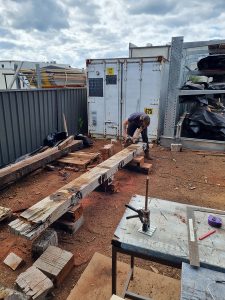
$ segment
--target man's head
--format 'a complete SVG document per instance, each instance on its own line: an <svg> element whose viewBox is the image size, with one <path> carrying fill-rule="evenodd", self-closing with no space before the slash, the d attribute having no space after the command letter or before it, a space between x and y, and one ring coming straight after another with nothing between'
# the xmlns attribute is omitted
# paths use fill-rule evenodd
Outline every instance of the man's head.
<svg viewBox="0 0 225 300"><path fill-rule="evenodd" d="M148 127L150 124L150 119L149 115L145 114L143 114L140 118L140 119L142 122L144 128Z"/></svg>

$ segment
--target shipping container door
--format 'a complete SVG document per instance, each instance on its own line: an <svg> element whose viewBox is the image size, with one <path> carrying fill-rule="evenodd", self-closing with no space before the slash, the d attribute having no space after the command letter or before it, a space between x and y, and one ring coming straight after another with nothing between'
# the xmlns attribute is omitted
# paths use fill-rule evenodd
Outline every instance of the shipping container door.
<svg viewBox="0 0 225 300"><path fill-rule="evenodd" d="M142 67L141 86L141 99L140 104L139 111L143 111L150 115L151 123L148 129L148 135L150 139L156 139L158 134L159 116L159 105L160 97L161 85L164 84L161 80L161 63L148 61L143 61Z"/></svg>
<svg viewBox="0 0 225 300"><path fill-rule="evenodd" d="M118 97L119 97L120 93L120 65L118 61L114 59L110 60L103 60L98 62L97 60L88 65L88 106L89 122L89 132L94 136L117 136L119 132L119 105L120 101Z"/></svg>
<svg viewBox="0 0 225 300"><path fill-rule="evenodd" d="M120 109L119 105L120 101L120 65L119 61L111 60L113 61L107 60L105 63L105 68L104 89L105 111L105 135L108 136L118 136L119 134L119 121Z"/></svg>
<svg viewBox="0 0 225 300"><path fill-rule="evenodd" d="M131 113L137 112L140 105L140 78L141 80L140 65L139 60L130 62L126 60L123 65L123 71L122 75L123 77L122 96L123 94L122 101L122 113L123 119L124 119L128 118Z"/></svg>
<svg viewBox="0 0 225 300"><path fill-rule="evenodd" d="M87 70L88 74L87 75L88 81L87 79L88 95L88 127L89 133L93 135L93 136L104 135L104 117L105 113L104 108L105 107L104 102L104 64L102 63L91 63L87 65Z"/></svg>
<svg viewBox="0 0 225 300"><path fill-rule="evenodd" d="M161 64L155 61L144 59L135 62L131 60L124 64L123 71L123 119L128 118L131 113L138 112L144 112L150 115L151 120L151 124L148 129L148 135L151 140L157 138L158 122L159 108L159 104L161 85L162 84L161 79Z"/></svg>

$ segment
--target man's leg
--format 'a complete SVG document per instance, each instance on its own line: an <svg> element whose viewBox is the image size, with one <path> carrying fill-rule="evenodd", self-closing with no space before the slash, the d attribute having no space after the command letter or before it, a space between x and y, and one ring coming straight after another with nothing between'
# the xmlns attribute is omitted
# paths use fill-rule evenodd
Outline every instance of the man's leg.
<svg viewBox="0 0 225 300"><path fill-rule="evenodd" d="M152 160L152 156L151 158L149 151L149 146L147 132L147 128L146 128L142 131L141 135L142 133L142 138L143 142L147 143L147 147L145 151L145 158L149 160Z"/></svg>

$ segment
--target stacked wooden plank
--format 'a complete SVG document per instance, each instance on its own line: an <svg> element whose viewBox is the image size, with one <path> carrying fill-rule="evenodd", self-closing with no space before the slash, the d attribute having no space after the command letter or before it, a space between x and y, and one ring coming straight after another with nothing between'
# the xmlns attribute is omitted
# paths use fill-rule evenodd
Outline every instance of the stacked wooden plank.
<svg viewBox="0 0 225 300"><path fill-rule="evenodd" d="M16 234L31 240L35 238L51 224L57 220L74 205L78 203L79 200L83 198L97 187L115 174L120 169L132 160L137 155L141 153L143 149L143 143L133 144L119 152L110 158L74 180L57 191L34 205L19 215L21 216L9 224L11 231Z"/></svg>
<svg viewBox="0 0 225 300"><path fill-rule="evenodd" d="M72 165L78 168L87 168L87 166L95 160L100 157L100 153L84 152L79 151L78 153L71 153L67 155L69 156L59 159L58 162L60 163Z"/></svg>
<svg viewBox="0 0 225 300"><path fill-rule="evenodd" d="M75 140L66 145L64 149L59 150L59 148L57 147L52 148L28 158L23 160L19 162L6 167L2 169L0 169L0 189L4 187L8 184L22 177L39 168L43 167L47 164L67 154L72 151L75 151L82 148L83 144L83 142L79 140Z"/></svg>

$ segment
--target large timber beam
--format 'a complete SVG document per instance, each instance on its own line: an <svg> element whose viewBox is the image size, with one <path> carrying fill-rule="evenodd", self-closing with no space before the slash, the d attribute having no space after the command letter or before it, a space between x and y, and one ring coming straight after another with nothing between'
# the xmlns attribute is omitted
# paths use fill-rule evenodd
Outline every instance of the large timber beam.
<svg viewBox="0 0 225 300"><path fill-rule="evenodd" d="M83 142L79 140L74 140L68 145L63 149L60 149L57 147L52 148L40 153L25 159L21 161L6 167L2 169L0 169L0 189L26 175L39 168L43 167L47 164L71 152L82 148L83 144Z"/></svg>
<svg viewBox="0 0 225 300"><path fill-rule="evenodd" d="M35 238L51 224L54 222L81 199L91 192L114 174L125 165L131 161L134 157L142 152L144 144L140 143L129 146L113 156L69 183L61 188L57 191L34 205L22 213L21 213L19 218L13 221L9 224L11 231L16 234L31 240Z"/></svg>

